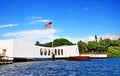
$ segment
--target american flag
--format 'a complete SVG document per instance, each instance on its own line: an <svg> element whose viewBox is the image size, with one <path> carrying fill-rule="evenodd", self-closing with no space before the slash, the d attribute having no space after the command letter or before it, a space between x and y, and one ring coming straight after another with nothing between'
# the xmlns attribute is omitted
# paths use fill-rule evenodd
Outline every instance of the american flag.
<svg viewBox="0 0 120 76"><path fill-rule="evenodd" d="M52 22L50 22L44 25L46 26L43 27L48 28L52 28Z"/></svg>

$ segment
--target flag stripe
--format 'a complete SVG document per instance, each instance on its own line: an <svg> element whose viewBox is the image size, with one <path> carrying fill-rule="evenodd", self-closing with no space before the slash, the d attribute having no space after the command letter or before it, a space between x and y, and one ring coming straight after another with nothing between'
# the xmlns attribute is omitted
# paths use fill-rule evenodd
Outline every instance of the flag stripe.
<svg viewBox="0 0 120 76"><path fill-rule="evenodd" d="M43 27L47 28L52 28L52 22L50 22Z"/></svg>

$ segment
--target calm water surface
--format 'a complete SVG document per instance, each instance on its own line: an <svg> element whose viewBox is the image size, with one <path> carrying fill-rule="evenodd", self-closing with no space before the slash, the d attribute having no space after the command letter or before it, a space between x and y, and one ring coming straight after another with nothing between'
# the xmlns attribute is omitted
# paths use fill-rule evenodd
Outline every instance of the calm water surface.
<svg viewBox="0 0 120 76"><path fill-rule="evenodd" d="M103 59L87 61L68 61L62 60L51 62L53 61L44 61L28 62L17 63L6 65L1 65L0 68L0 76L120 76L120 58L110 58L106 59Z"/></svg>

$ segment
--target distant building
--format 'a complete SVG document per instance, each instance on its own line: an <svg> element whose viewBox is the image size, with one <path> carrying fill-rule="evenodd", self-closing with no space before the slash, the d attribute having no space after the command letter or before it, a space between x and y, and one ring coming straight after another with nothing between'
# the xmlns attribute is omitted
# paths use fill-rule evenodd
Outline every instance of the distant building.
<svg viewBox="0 0 120 76"><path fill-rule="evenodd" d="M55 47L54 48L50 47L52 48L48 47L36 46L36 45L28 43L15 39L12 39L8 40L0 40L0 56L6 56L11 59L18 58L18 59L21 58L36 59L34 58L45 59L52 58L53 53L55 56L55 58L67 58L71 56L79 56L78 46L76 45L65 46Z"/></svg>

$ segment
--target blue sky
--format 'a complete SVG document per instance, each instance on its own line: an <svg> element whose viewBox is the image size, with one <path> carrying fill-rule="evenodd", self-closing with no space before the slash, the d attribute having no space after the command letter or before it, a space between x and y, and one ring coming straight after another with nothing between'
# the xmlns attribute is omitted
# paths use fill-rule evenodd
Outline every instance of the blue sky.
<svg viewBox="0 0 120 76"><path fill-rule="evenodd" d="M13 38L25 40L30 41L34 41L47 42L52 40L56 38L62 38L60 37L66 38L74 42L81 40L86 41L92 40L94 39L94 35L105 37L109 37L114 39L116 38L120 38L120 0L0 0L0 39L9 39ZM46 24L51 21L53 22L53 29L45 29L44 26Z"/></svg>

